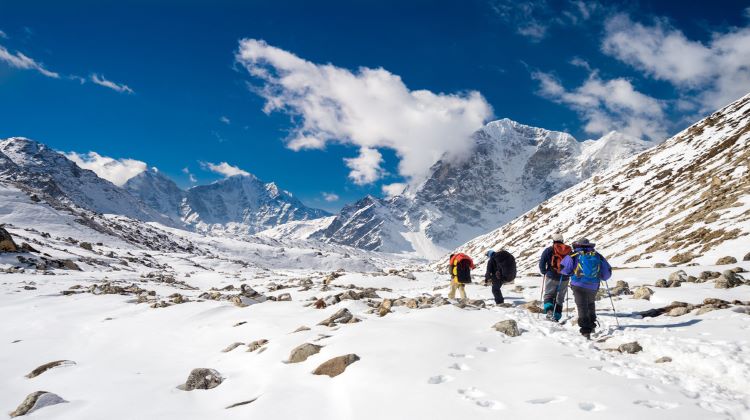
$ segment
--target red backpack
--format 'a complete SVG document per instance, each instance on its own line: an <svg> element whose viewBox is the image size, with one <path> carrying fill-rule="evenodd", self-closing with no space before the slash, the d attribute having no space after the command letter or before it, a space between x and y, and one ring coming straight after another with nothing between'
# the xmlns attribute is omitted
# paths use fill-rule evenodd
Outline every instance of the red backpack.
<svg viewBox="0 0 750 420"><path fill-rule="evenodd" d="M555 272L559 274L561 271L561 264L564 258L572 252L572 248L564 243L556 242L553 245L553 254L551 258L551 266Z"/></svg>

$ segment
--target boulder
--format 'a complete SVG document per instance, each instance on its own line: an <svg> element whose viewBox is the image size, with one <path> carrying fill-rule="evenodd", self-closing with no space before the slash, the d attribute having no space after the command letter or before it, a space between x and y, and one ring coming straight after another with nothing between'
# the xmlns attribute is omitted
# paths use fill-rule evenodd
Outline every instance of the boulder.
<svg viewBox="0 0 750 420"><path fill-rule="evenodd" d="M26 415L45 407L68 402L56 394L45 391L37 391L28 395L20 405L14 411L10 413L10 417L12 418Z"/></svg>
<svg viewBox="0 0 750 420"><path fill-rule="evenodd" d="M325 362L316 368L312 373L316 375L326 375L330 377L334 377L339 375L345 371L347 367L360 359L360 357L354 354L345 355L336 357Z"/></svg>
<svg viewBox="0 0 750 420"><path fill-rule="evenodd" d="M212 389L218 386L222 383L223 379L219 373L219 372L213 369L205 368L196 368L191 371L184 385L181 385L180 389L187 391L198 390L205 390Z"/></svg>
<svg viewBox="0 0 750 420"><path fill-rule="evenodd" d="M650 297L654 294L653 290L645 286L640 286L634 290L632 297L633 299L637 299L650 300Z"/></svg>
<svg viewBox="0 0 750 420"><path fill-rule="evenodd" d="M338 324L344 324L348 323L359 322L351 313L347 308L343 308L332 315L328 318L320 322L318 325L331 326Z"/></svg>
<svg viewBox="0 0 750 420"><path fill-rule="evenodd" d="M715 280L715 288L726 289L732 288L743 284L742 279L736 274L730 270L727 270Z"/></svg>
<svg viewBox="0 0 750 420"><path fill-rule="evenodd" d="M655 282L654 287L663 288L667 288L669 285L666 279L659 279Z"/></svg>
<svg viewBox="0 0 750 420"><path fill-rule="evenodd" d="M79 245L81 248L89 251L93 251L93 247L91 243L85 242L81 242Z"/></svg>
<svg viewBox="0 0 750 420"><path fill-rule="evenodd" d="M710 305L704 305L700 307L696 313L696 315L702 315L709 312L719 309L722 309L717 305L712 305L714 304Z"/></svg>
<svg viewBox="0 0 750 420"><path fill-rule="evenodd" d="M223 348L222 352L226 353L230 352L240 346L244 344L245 343L240 342L236 342L231 344L224 349Z"/></svg>
<svg viewBox="0 0 750 420"><path fill-rule="evenodd" d="M674 272L669 275L668 280L671 282L678 281L680 282L687 281L688 276L686 272L683 270L679 270L675 272Z"/></svg>
<svg viewBox="0 0 750 420"><path fill-rule="evenodd" d="M667 315L673 317L682 316L688 313L689 313L689 309L686 307L677 307L670 310Z"/></svg>
<svg viewBox="0 0 750 420"><path fill-rule="evenodd" d="M623 344L618 347L617 350L622 353L634 354L639 352L643 350L643 349L640 344L636 341L637 342L632 342Z"/></svg>
<svg viewBox="0 0 750 420"><path fill-rule="evenodd" d="M743 257L743 261L750 261L750 252L748 253Z"/></svg>
<svg viewBox="0 0 750 420"><path fill-rule="evenodd" d="M18 252L19 249L9 232L0 225L0 252Z"/></svg>
<svg viewBox="0 0 750 420"><path fill-rule="evenodd" d="M287 293L284 293L277 296L277 301L292 301L292 299L291 294Z"/></svg>
<svg viewBox="0 0 750 420"><path fill-rule="evenodd" d="M305 361L309 357L315 354L319 353L322 346L309 343L304 343L291 351L289 358L287 362L290 363L299 363Z"/></svg>
<svg viewBox="0 0 750 420"><path fill-rule="evenodd" d="M540 306L540 301L536 300L520 305L520 307L525 309L533 313L539 313L543 312L543 310Z"/></svg>
<svg viewBox="0 0 750 420"><path fill-rule="evenodd" d="M663 268L667 267L667 264L663 263L655 263L653 266L653 268Z"/></svg>
<svg viewBox="0 0 750 420"><path fill-rule="evenodd" d="M716 265L722 265L735 264L737 263L737 259L735 257L729 256L719 258L716 262Z"/></svg>
<svg viewBox="0 0 750 420"><path fill-rule="evenodd" d="M667 356L663 356L658 359L655 360L655 363L665 363L672 362L672 358Z"/></svg>
<svg viewBox="0 0 750 420"><path fill-rule="evenodd" d="M511 319L512 320L507 320L501 321L493 325L492 329L493 327L497 331L503 333L508 336L512 337L516 337L521 335L516 321Z"/></svg>
<svg viewBox="0 0 750 420"><path fill-rule="evenodd" d="M309 331L310 329L309 327L305 326L300 326L294 331L292 332L294 333L306 331Z"/></svg>
<svg viewBox="0 0 750 420"><path fill-rule="evenodd" d="M248 344L247 348L248 346L247 352L253 352L260 349L269 342L269 341L265 339L261 339L252 342Z"/></svg>
<svg viewBox="0 0 750 420"><path fill-rule="evenodd" d="M66 260L60 260L59 262L62 268L67 270L82 271L80 267L75 263L68 259L64 259Z"/></svg>

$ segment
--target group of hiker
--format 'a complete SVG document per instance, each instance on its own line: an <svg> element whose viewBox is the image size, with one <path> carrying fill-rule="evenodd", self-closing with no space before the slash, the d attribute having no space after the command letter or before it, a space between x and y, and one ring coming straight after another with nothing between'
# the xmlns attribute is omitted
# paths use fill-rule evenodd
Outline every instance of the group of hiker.
<svg viewBox="0 0 750 420"><path fill-rule="evenodd" d="M607 260L595 250L595 244L584 238L573 242L572 246L566 245L561 234L551 236L552 244L542 252L539 262L539 272L543 276L542 287L542 311L550 321L561 321L563 309L569 287L572 291L575 304L577 308L579 332L588 339L596 328L595 302L601 281L606 281L611 277L612 269ZM500 305L505 302L501 289L503 284L512 282L516 277L516 262L514 256L505 250L488 250L487 255L487 266L484 278L485 286L490 285L495 304ZM471 257L462 253L450 255L449 270L452 278L448 297L455 300L457 290L462 299L466 299L465 285L472 282L471 271L476 267Z"/></svg>

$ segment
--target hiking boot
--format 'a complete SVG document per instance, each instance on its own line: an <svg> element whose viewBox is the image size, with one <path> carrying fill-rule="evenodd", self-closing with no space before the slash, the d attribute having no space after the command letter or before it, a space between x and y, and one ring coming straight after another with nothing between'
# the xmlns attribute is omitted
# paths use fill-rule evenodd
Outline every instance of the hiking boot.
<svg viewBox="0 0 750 420"><path fill-rule="evenodd" d="M551 321L554 320L553 315L553 314L552 310L548 310L545 315L546 319Z"/></svg>
<svg viewBox="0 0 750 420"><path fill-rule="evenodd" d="M586 338L588 340L592 339L591 338L591 333L582 333L582 336Z"/></svg>

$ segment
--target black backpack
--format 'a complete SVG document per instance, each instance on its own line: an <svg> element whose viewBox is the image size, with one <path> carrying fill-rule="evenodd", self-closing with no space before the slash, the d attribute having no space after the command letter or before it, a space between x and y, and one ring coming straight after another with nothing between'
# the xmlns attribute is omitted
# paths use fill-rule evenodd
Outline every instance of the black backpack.
<svg viewBox="0 0 750 420"><path fill-rule="evenodd" d="M508 283L514 281L516 277L516 261L512 254L504 250L501 250L493 255L497 269L495 273L496 277L504 283Z"/></svg>
<svg viewBox="0 0 750 420"><path fill-rule="evenodd" d="M456 266L456 278L459 283L472 283L471 276L471 261L467 259L461 259Z"/></svg>

